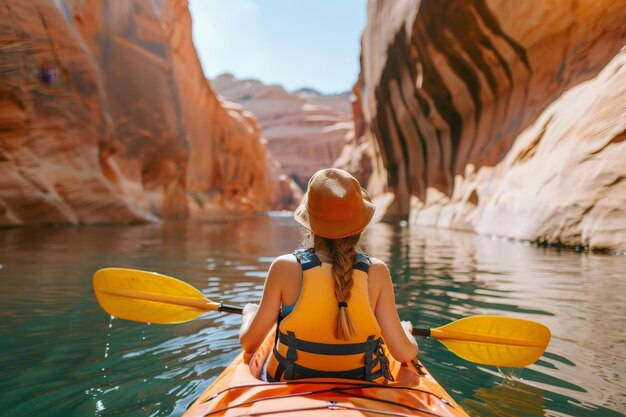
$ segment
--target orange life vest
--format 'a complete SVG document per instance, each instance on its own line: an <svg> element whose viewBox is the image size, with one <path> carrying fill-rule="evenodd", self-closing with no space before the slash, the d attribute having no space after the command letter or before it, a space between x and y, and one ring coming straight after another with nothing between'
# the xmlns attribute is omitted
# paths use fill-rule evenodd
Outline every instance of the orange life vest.
<svg viewBox="0 0 626 417"><path fill-rule="evenodd" d="M385 353L380 327L369 302L368 281L369 258L364 254L359 253L356 257L353 272L353 285L347 307L358 334L349 340L338 340L334 335L339 305L334 295L334 280L331 269L331 264L321 262L311 249L294 253L302 267L303 273L301 292L292 312L279 323L275 347L269 360L267 369L268 379L276 381L318 377L356 379L380 382L393 379L389 369L389 360Z"/></svg>

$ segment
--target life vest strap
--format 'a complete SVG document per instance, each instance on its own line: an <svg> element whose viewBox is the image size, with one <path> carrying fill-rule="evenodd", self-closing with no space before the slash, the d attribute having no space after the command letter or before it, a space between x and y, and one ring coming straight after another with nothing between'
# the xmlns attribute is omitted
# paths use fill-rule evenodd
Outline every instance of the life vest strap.
<svg viewBox="0 0 626 417"><path fill-rule="evenodd" d="M305 250L303 249L296 250L293 254L301 265L303 271L316 267L321 265L321 261L315 253L313 247ZM369 269L370 262L369 257L366 253L358 252L354 259L353 268L368 273Z"/></svg>
<svg viewBox="0 0 626 417"><path fill-rule="evenodd" d="M303 271L322 265L320 259L316 256L313 248L305 250L301 249L295 251L293 254L301 265Z"/></svg>
<svg viewBox="0 0 626 417"><path fill-rule="evenodd" d="M323 377L332 378L357 379L372 381L383 376L388 380L393 381L388 359L385 355L382 338L375 339L372 334L365 342L348 344L328 344L312 342L297 339L294 332L289 331L285 334L279 331L278 341L287 347L286 357L282 356L275 345L273 352L278 364L274 377L278 381L283 375L287 381L297 378L319 378ZM347 355L362 354L364 358L364 365L354 369L342 371L323 371L305 367L296 363L299 351L322 355ZM379 364L378 371L372 372Z"/></svg>
<svg viewBox="0 0 626 417"><path fill-rule="evenodd" d="M282 356L275 347L273 353L278 363L275 374L272 379L278 382L284 374L285 380L289 380L305 378L329 378L350 379L371 381L379 378L384 375L382 368L376 372L372 373L366 377L366 367L362 366L354 369L341 371L326 371L309 368L300 365ZM379 362L378 358L372 361L372 367L376 367Z"/></svg>
<svg viewBox="0 0 626 417"><path fill-rule="evenodd" d="M297 350L309 353L328 355L346 355L363 354L366 352L374 352L378 349L378 345L374 346L373 342L380 343L381 338L375 341L371 335L366 342L343 344L330 344L305 341L300 339L294 338L295 345L294 346ZM287 335L279 331L279 341L291 349L290 341L292 343L289 333L294 333L289 331Z"/></svg>
<svg viewBox="0 0 626 417"><path fill-rule="evenodd" d="M286 344L288 348L287 355L287 359L293 361L297 360L297 355L298 345L297 340L295 336L295 332L289 331L287 336L285 345ZM281 333L279 334L283 335L285 334Z"/></svg>
<svg viewBox="0 0 626 417"><path fill-rule="evenodd" d="M362 271L368 274L370 262L369 257L367 254L359 252L356 256L354 260L353 269L361 270Z"/></svg>

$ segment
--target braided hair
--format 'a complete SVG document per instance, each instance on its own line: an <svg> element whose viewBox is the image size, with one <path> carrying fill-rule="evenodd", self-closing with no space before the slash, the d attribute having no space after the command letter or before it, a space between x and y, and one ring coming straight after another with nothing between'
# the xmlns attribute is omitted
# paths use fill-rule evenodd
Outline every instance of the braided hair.
<svg viewBox="0 0 626 417"><path fill-rule="evenodd" d="M356 247L361 237L361 233L356 234L348 237L337 239L333 239L316 236L309 230L300 225L301 241L301 246L305 248L310 248L322 244L330 251L332 259L332 273L334 280L334 294L338 302L338 312L335 333L335 338L343 340L348 340L353 336L358 334L357 330L352 321L347 306L347 302L350 298L353 284L353 268L354 260L357 254Z"/></svg>
<svg viewBox="0 0 626 417"><path fill-rule="evenodd" d="M357 253L356 246L360 238L360 232L359 234L339 239L332 239L322 238L322 240L331 252L332 260L332 273L334 280L334 294L338 302L338 313L335 334L335 338L343 340L348 340L353 336L359 334L352 321L347 307L347 303L350 298L353 285L353 266L355 257Z"/></svg>

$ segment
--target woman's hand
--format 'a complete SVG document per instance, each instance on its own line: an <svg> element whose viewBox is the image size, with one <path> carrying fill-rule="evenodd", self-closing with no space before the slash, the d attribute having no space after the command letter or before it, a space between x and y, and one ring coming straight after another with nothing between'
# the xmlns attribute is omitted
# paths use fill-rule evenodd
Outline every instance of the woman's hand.
<svg viewBox="0 0 626 417"><path fill-rule="evenodd" d="M401 321L401 324L403 329L409 340L415 340L415 338L412 332L413 330L413 326L411 322L409 321ZM418 353L419 351L419 347L417 344L418 348Z"/></svg>
<svg viewBox="0 0 626 417"><path fill-rule="evenodd" d="M247 332L248 329L259 307L258 304L249 303L244 306L242 313L242 322L240 330L240 337Z"/></svg>
<svg viewBox="0 0 626 417"><path fill-rule="evenodd" d="M402 324L403 329L409 338L413 338L412 332L413 328L413 326L411 322L409 321L401 321L401 326Z"/></svg>
<svg viewBox="0 0 626 417"><path fill-rule="evenodd" d="M258 309L260 305L252 303L248 303L243 307L242 316L245 317L249 315L254 315Z"/></svg>

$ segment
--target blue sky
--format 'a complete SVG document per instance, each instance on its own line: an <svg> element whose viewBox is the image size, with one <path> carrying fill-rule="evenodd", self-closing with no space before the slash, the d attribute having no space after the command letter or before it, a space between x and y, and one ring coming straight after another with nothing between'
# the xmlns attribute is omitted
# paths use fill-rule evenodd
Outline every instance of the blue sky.
<svg viewBox="0 0 626 417"><path fill-rule="evenodd" d="M224 72L230 72L239 78L256 78L268 84L280 84L290 91L303 87L311 87L325 93L341 92L351 89L358 76L359 68L360 37L366 21L366 0L189 0L192 15L194 42L207 77L212 78Z"/></svg>

